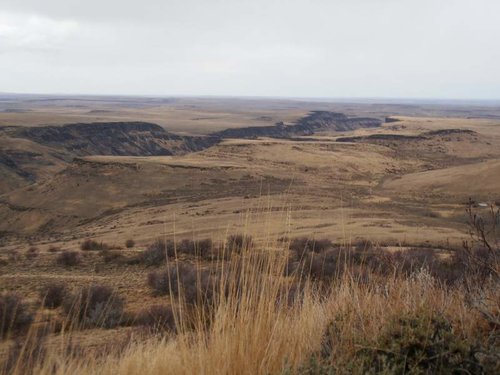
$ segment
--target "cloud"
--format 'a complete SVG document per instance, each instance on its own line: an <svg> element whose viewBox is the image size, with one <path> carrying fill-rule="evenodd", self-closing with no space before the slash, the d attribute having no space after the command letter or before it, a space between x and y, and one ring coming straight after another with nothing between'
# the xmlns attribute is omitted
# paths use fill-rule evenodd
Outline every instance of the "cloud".
<svg viewBox="0 0 500 375"><path fill-rule="evenodd" d="M70 38L78 32L78 23L72 20L54 20L43 16L5 13L0 13L0 51L30 51L37 50L42 51L63 48Z"/></svg>
<svg viewBox="0 0 500 375"><path fill-rule="evenodd" d="M500 10L500 2L492 0L287 0L143 0L139 2L130 0L2 0L0 7L0 70L11 73L0 77L1 91L64 92L171 95L186 94L346 97L350 96L429 97L500 97L500 50L493 43L500 38L500 23L496 21Z"/></svg>

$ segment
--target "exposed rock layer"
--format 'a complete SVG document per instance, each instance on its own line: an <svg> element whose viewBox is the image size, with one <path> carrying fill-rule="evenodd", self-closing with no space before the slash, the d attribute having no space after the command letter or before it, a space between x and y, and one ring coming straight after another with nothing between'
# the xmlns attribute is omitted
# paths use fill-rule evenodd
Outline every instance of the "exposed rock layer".
<svg viewBox="0 0 500 375"><path fill-rule="evenodd" d="M288 138L296 136L302 136L311 135L317 132L324 131L350 131L362 128L369 128L381 126L382 122L374 118L350 118L341 113L325 111L313 111L308 115L300 119L293 125L286 125L281 122L271 126L228 129L213 134L214 136L222 138L254 138L261 137Z"/></svg>

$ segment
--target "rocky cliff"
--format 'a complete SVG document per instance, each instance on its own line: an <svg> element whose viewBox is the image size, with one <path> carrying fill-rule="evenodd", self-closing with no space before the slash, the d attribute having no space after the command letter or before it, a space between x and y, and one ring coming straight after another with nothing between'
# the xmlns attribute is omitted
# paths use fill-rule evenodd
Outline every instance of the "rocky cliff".
<svg viewBox="0 0 500 375"><path fill-rule="evenodd" d="M29 139L37 143L58 148L63 148L76 156L97 155L117 155L140 156L171 155L197 151L212 145L218 140L211 137L182 136L170 133L158 125L145 122L113 122L111 123L86 123L70 124L62 126L54 126L23 128L16 129L11 136Z"/></svg>
<svg viewBox="0 0 500 375"><path fill-rule="evenodd" d="M326 111L312 111L310 114L300 119L294 125L286 125L281 122L272 126L258 127L251 127L232 129L227 129L212 135L222 138L253 138L262 137L285 138L308 135L323 131L334 131L339 132L355 130L361 128L366 128L379 127L383 123L379 119L369 118L347 117L345 114Z"/></svg>

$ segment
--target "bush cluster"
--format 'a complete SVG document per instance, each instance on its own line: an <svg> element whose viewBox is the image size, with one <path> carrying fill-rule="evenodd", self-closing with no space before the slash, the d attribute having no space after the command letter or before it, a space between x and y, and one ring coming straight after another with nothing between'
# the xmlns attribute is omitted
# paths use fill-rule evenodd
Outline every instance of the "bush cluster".
<svg viewBox="0 0 500 375"><path fill-rule="evenodd" d="M204 258L206 259L211 257L214 245L211 239L205 239L198 241L189 240L187 239L181 240L176 243L169 240L165 241L165 240L158 239L139 255L139 261L148 266L159 266L165 263L168 258L174 258L176 254L185 254L191 256Z"/></svg>
<svg viewBox="0 0 500 375"><path fill-rule="evenodd" d="M305 255L311 252L319 253L332 248L334 244L330 240L326 239L322 239L316 240L305 237L302 237L293 239L290 243L289 248L295 255L297 259L301 259Z"/></svg>
<svg viewBox="0 0 500 375"><path fill-rule="evenodd" d="M323 338L321 351L312 356L293 373L306 374L328 375L338 373L339 368L343 369L342 373L371 374L480 374L495 373L494 365L486 361L480 362L479 357L480 351L454 331L450 322L443 317L431 315L428 311L419 311L405 314L387 323L380 337L374 341L369 337L357 337L355 344L356 352L339 362L339 358L333 358L332 353L341 330L342 319L332 321L328 326Z"/></svg>
<svg viewBox="0 0 500 375"><path fill-rule="evenodd" d="M123 254L121 252L114 250L107 250L101 252L101 255L105 263L109 263L110 262L119 260L124 258Z"/></svg>
<svg viewBox="0 0 500 375"><path fill-rule="evenodd" d="M434 374L443 373L483 373L483 370L475 354L474 348L453 331L451 323L442 317L432 316L425 312L419 314L411 313L398 318L393 322L387 325L387 329L378 342L375 349L366 349L359 351L355 360L365 372L386 373L430 373Z"/></svg>
<svg viewBox="0 0 500 375"><path fill-rule="evenodd" d="M236 234L228 236L228 237L226 241L227 245L227 249L229 252L233 252L241 253L243 250L247 250L253 246L253 239L251 236L243 234Z"/></svg>
<svg viewBox="0 0 500 375"><path fill-rule="evenodd" d="M142 263L148 266L159 266L164 264L168 258L173 258L177 255L185 254L185 255L207 259L213 258L215 250L218 246L211 239L208 238L196 241L187 239L181 240L175 243L170 240L159 239L150 245L137 257L129 262L131 264ZM224 251L225 256L230 256L233 252L240 253L245 249L248 249L253 246L253 240L251 236L239 234L227 236L226 247Z"/></svg>
<svg viewBox="0 0 500 375"><path fill-rule="evenodd" d="M152 328L154 330L163 331L168 330L170 331L175 329L175 318L174 313L171 307L166 305L153 305L141 311L137 316L135 320L136 324Z"/></svg>
<svg viewBox="0 0 500 375"><path fill-rule="evenodd" d="M75 251L71 251L65 250L60 253L56 259L56 262L61 265L71 267L78 265L81 261L81 258L79 253Z"/></svg>
<svg viewBox="0 0 500 375"><path fill-rule="evenodd" d="M176 297L182 296L183 301L188 304L195 304L201 301L205 302L212 298L214 289L214 280L210 275L209 271L200 269L193 265L181 263L175 263L162 270L151 272L148 276L148 284L155 295L165 295L170 294Z"/></svg>
<svg viewBox="0 0 500 375"><path fill-rule="evenodd" d="M197 257L208 258L212 254L213 244L211 239L207 238L199 241L195 241L186 239L179 241L177 245L177 252Z"/></svg>
<svg viewBox="0 0 500 375"><path fill-rule="evenodd" d="M174 243L171 241L166 241L158 239L145 250L141 253L140 258L141 262L148 266L158 266L164 264L167 258L174 257L175 253Z"/></svg>
<svg viewBox="0 0 500 375"><path fill-rule="evenodd" d="M80 246L81 250L86 251L97 251L108 250L110 245L106 245L108 244L102 242L98 242L94 240L88 239L87 239L82 242Z"/></svg>
<svg viewBox="0 0 500 375"><path fill-rule="evenodd" d="M25 331L30 325L33 320L33 313L29 311L27 305L18 295L11 293L5 293L0 295L0 337L4 338L8 337L13 333L18 333L21 331Z"/></svg>
<svg viewBox="0 0 500 375"><path fill-rule="evenodd" d="M490 265L495 263L495 259L500 259L500 251L479 247L472 249L455 249L449 252L448 256L441 256L436 248L424 247L416 247L393 252L377 247L368 241L358 241L354 247L346 249L334 245L328 240L321 240L318 246L305 238L299 238L291 241L290 248L292 253L285 271L286 276L293 274L303 277L309 277L314 280L330 280L336 278L348 271L357 280L365 280L371 274L383 276L397 276L408 277L422 269L426 269L431 276L443 284L452 285L466 281L478 284L496 272Z"/></svg>
<svg viewBox="0 0 500 375"><path fill-rule="evenodd" d="M67 290L65 285L61 283L51 283L40 291L40 297L42 301L43 306L47 308L53 309L61 306L67 294Z"/></svg>
<svg viewBox="0 0 500 375"><path fill-rule="evenodd" d="M71 323L85 327L100 327L109 328L117 326L121 321L123 314L123 310L124 302L122 298L117 295L111 287L97 284L83 288L75 294L70 295L64 300L63 307Z"/></svg>

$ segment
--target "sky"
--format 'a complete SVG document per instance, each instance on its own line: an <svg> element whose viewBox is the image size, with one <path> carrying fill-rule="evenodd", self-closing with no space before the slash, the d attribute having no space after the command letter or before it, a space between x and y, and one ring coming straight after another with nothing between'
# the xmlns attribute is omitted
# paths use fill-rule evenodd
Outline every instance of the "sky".
<svg viewBox="0 0 500 375"><path fill-rule="evenodd" d="M0 0L0 92L169 96L174 95L253 96L331 98L409 98L500 99L500 0L99 0Z"/></svg>

